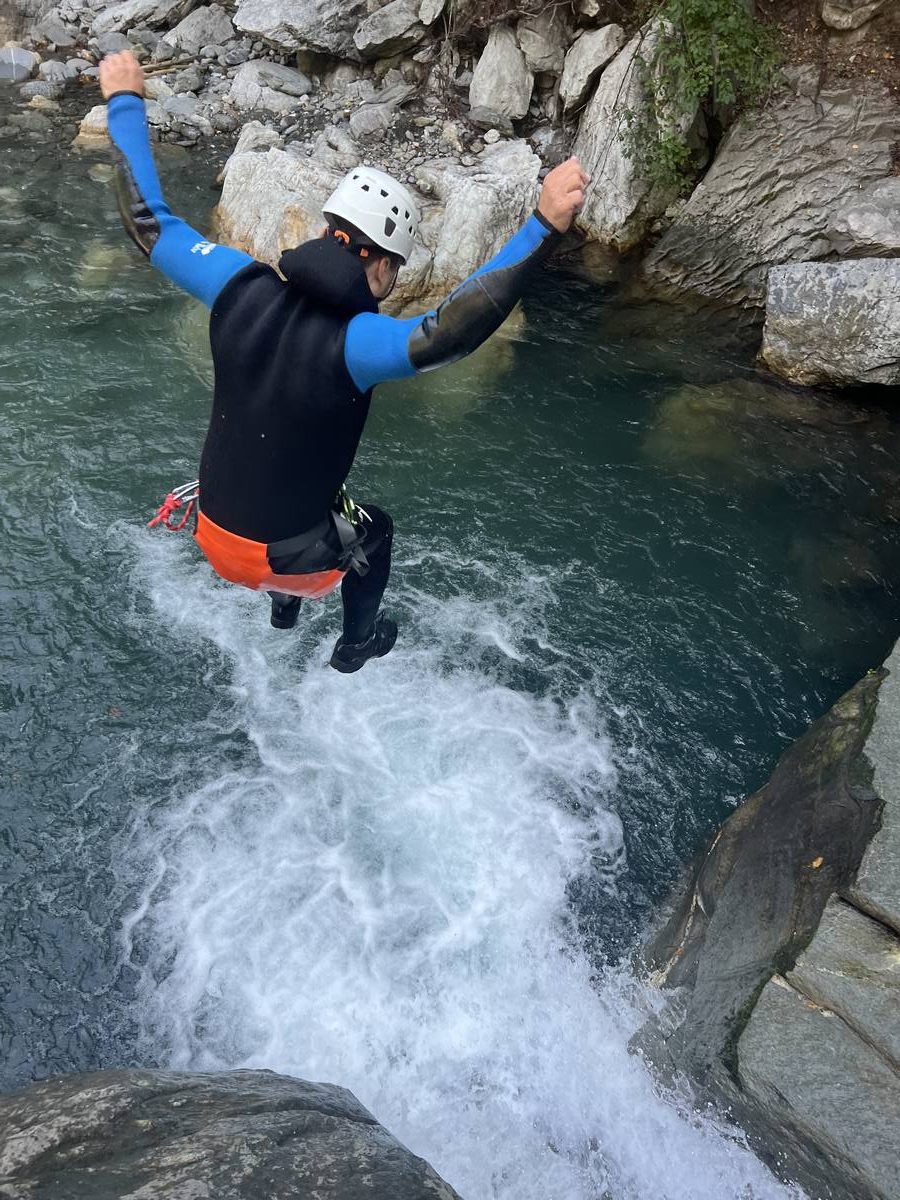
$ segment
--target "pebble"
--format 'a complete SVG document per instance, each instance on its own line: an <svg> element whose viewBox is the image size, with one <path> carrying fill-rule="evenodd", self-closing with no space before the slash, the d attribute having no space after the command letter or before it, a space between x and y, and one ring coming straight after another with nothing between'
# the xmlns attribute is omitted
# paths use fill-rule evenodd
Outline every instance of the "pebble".
<svg viewBox="0 0 900 1200"><path fill-rule="evenodd" d="M486 131L483 136L483 140L486 145L491 145L497 143L501 138L500 132L495 128L491 128Z"/></svg>

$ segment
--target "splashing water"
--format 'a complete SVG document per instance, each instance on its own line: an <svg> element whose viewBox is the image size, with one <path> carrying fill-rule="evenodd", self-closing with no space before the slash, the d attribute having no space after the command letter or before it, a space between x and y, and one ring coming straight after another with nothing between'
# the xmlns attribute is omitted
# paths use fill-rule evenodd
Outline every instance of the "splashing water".
<svg viewBox="0 0 900 1200"><path fill-rule="evenodd" d="M434 1165L468 1200L590 1200L603 1196L694 1200L787 1195L743 1145L675 1099L663 1100L626 1043L641 1020L640 988L624 969L596 979L573 928L566 888L584 872L602 873L611 888L624 864L621 824L611 808L615 777L600 715L589 698L536 697L502 685L483 663L486 646L520 662L549 594L545 584L509 570L496 573L500 599L492 604L400 594L404 639L392 655L350 679L326 669L336 609L310 608L298 635L268 633L260 598L218 586L171 541L142 541L137 581L181 636L211 640L232 666L230 697L206 728L191 731L198 750L226 724L246 735L253 747L223 772L212 749L202 767L206 782L156 804L134 828L123 870L149 880L124 929L124 951L137 971L143 1036L178 1068L264 1067L348 1086L396 1136Z"/></svg>

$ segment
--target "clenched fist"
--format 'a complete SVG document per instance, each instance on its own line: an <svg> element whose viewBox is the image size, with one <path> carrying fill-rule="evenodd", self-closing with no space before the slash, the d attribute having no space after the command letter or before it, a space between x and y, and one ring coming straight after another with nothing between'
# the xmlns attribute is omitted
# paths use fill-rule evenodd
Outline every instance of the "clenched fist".
<svg viewBox="0 0 900 1200"><path fill-rule="evenodd" d="M570 227L575 215L580 209L584 201L585 190L590 178L583 170L577 158L572 157L555 168L545 177L538 206L539 213L560 232L565 233Z"/></svg>
<svg viewBox="0 0 900 1200"><path fill-rule="evenodd" d="M140 64L129 49L106 56L100 64L99 73L101 90L104 101L119 92L132 92L143 96L144 72Z"/></svg>

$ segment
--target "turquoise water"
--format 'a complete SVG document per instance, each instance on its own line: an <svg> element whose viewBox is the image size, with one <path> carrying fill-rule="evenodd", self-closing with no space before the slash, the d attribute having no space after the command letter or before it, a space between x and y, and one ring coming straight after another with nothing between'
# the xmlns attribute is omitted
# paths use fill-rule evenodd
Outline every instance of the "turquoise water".
<svg viewBox="0 0 900 1200"><path fill-rule="evenodd" d="M120 233L101 156L0 142L0 357L3 796L0 910L0 1071L6 1088L49 1073L134 1062L213 1067L260 1065L344 1083L471 1200L487 1197L712 1197L783 1194L745 1149L711 1120L689 1121L684 1095L661 1097L625 1047L652 999L620 965L686 861L740 798L764 781L781 749L886 652L899 631L895 488L900 425L881 397L796 394L756 379L749 344L717 323L635 306L560 275L548 274L508 330L466 364L378 394L351 491L390 510L398 527L390 600L402 637L392 656L347 679L323 666L340 624L335 604L314 607L292 635L269 629L265 601L213 581L186 537L146 531L145 522L169 486L193 478L208 411L210 374L203 312L150 271ZM168 150L161 161L172 202L203 224L216 164Z"/></svg>

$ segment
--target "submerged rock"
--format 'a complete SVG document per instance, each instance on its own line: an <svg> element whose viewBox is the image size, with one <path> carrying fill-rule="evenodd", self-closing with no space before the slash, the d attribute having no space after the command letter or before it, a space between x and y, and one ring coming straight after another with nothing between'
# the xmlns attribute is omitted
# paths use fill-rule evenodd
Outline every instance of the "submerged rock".
<svg viewBox="0 0 900 1200"><path fill-rule="evenodd" d="M762 356L769 367L790 380L806 385L834 383L844 385L869 384L900 385L900 259L878 259L872 258L839 263L797 263L774 268L770 271Z"/></svg>
<svg viewBox="0 0 900 1200"><path fill-rule="evenodd" d="M784 96L778 103L742 118L725 138L710 169L645 262L642 275L657 293L665 295L692 293L705 300L759 307L764 303L770 266L821 259L832 253L826 231L833 217L867 184L892 173L892 146L900 137L900 105L879 87L837 87L818 93L801 81L804 94Z"/></svg>
<svg viewBox="0 0 900 1200"><path fill-rule="evenodd" d="M0 82L20 83L31 78L37 69L40 60L38 56L29 51L13 47L0 48Z"/></svg>
<svg viewBox="0 0 900 1200"><path fill-rule="evenodd" d="M400 1145L344 1087L306 1082L265 1071L233 1071L215 1075L121 1069L52 1079L0 1099L0 1193L24 1200L67 1200L74 1196L109 1197L138 1196L162 1200L214 1197L218 1200L290 1200L302 1195L322 1200L460 1200L424 1161Z"/></svg>
<svg viewBox="0 0 900 1200"><path fill-rule="evenodd" d="M769 782L733 813L689 875L671 915L643 953L657 984L674 991L673 1002L660 1022L646 1026L636 1043L658 1068L686 1070L726 1103L771 1159L777 1146L779 1168L827 1200L893 1200L896 1196L896 1145L900 1143L900 900L900 644L882 670L870 672L782 756Z"/></svg>

